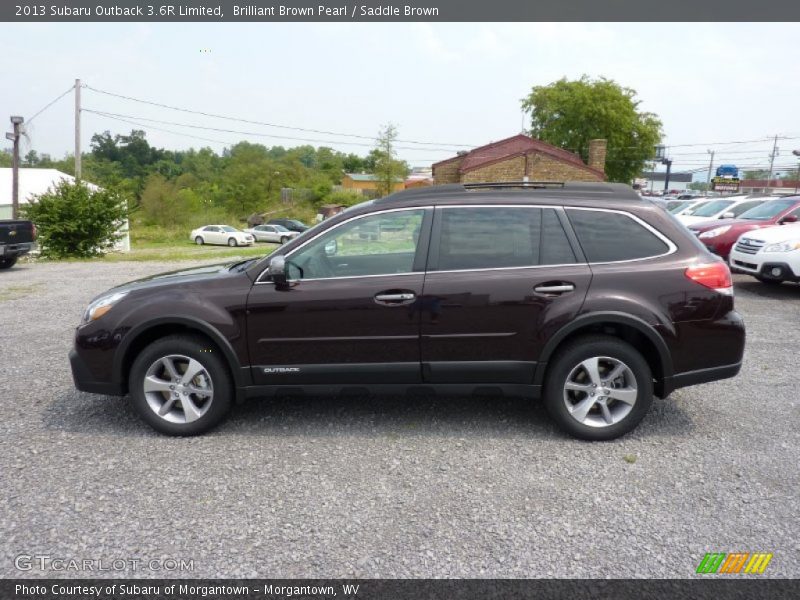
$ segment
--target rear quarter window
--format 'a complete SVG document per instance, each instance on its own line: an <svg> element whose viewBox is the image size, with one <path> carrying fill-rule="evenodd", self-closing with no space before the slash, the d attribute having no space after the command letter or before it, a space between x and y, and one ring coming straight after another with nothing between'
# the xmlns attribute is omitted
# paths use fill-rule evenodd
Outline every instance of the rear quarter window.
<svg viewBox="0 0 800 600"><path fill-rule="evenodd" d="M669 251L669 246L651 231L630 216L622 213L595 210L567 209L567 214L584 252L589 262L609 262L640 259L662 255Z"/></svg>

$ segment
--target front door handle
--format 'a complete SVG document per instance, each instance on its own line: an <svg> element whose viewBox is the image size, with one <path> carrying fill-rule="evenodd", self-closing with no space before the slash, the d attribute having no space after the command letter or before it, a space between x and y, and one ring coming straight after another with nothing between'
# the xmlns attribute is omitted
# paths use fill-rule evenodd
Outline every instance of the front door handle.
<svg viewBox="0 0 800 600"><path fill-rule="evenodd" d="M393 305L398 304L405 304L414 300L416 296L411 292L387 292L377 294L374 298L377 303Z"/></svg>
<svg viewBox="0 0 800 600"><path fill-rule="evenodd" d="M559 295L565 293L575 291L575 285L571 283L561 282L563 283L545 284L534 287L534 292L546 295Z"/></svg>

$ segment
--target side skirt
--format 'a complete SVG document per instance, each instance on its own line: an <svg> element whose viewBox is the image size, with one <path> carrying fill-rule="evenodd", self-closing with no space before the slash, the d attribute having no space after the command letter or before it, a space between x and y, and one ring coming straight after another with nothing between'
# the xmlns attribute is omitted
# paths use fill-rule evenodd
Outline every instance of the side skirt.
<svg viewBox="0 0 800 600"><path fill-rule="evenodd" d="M354 396L377 395L400 396L404 395L427 396L474 396L493 397L502 396L539 398L541 394L541 386L526 384L502 383L481 383L476 384L343 384L325 385L321 384L311 385L261 385L239 388L237 396L243 399L262 397L269 398L291 396Z"/></svg>

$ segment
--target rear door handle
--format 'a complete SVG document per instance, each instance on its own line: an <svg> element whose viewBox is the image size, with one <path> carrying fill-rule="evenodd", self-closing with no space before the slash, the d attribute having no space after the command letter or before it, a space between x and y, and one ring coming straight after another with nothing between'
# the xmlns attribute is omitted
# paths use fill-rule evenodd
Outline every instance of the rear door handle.
<svg viewBox="0 0 800 600"><path fill-rule="evenodd" d="M565 293L570 292L575 290L575 285L570 283L563 283L559 284L545 284L534 287L534 292L551 295L559 295Z"/></svg>
<svg viewBox="0 0 800 600"><path fill-rule="evenodd" d="M415 294L410 292L399 292L395 293L379 293L374 298L376 302L383 304L404 304L414 300L415 298Z"/></svg>

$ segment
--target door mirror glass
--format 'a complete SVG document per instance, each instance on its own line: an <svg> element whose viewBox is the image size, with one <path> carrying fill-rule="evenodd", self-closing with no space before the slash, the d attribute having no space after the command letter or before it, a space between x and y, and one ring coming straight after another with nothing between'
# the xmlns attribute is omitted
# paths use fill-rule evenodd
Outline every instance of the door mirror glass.
<svg viewBox="0 0 800 600"><path fill-rule="evenodd" d="M781 223L795 223L798 221L798 217L796 215L790 214L781 219Z"/></svg>
<svg viewBox="0 0 800 600"><path fill-rule="evenodd" d="M331 257L336 255L338 251L338 243L336 239L333 239L326 243L324 247L324 251L327 256Z"/></svg>
<svg viewBox="0 0 800 600"><path fill-rule="evenodd" d="M270 278L278 289L285 289L288 287L287 283L285 257L282 254L274 257L270 260L269 273Z"/></svg>

